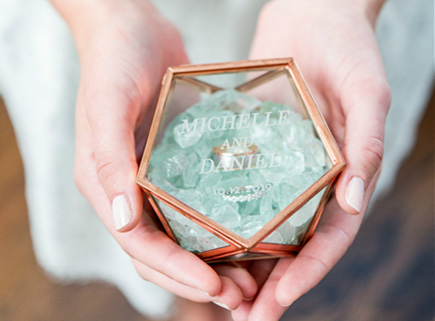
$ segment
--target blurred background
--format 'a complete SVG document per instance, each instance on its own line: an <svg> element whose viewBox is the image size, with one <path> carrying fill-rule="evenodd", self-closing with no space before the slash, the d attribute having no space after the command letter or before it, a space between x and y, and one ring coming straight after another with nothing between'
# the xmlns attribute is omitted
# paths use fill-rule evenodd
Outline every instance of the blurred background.
<svg viewBox="0 0 435 321"><path fill-rule="evenodd" d="M398 321L419 321L434 320L435 291L434 262L434 118L435 96L433 95L420 126L417 142L412 152L403 164L394 184L389 192L372 205L369 217L363 225L354 243L344 257L318 286L299 300L287 311L282 320L314 321L371 321L375 320ZM117 289L110 285L100 283L78 284L61 284L47 276L36 263L32 248L24 192L24 179L23 170L13 131L4 104L0 99L0 317L0 321L55 320L72 321L111 320L150 321L137 313Z"/></svg>

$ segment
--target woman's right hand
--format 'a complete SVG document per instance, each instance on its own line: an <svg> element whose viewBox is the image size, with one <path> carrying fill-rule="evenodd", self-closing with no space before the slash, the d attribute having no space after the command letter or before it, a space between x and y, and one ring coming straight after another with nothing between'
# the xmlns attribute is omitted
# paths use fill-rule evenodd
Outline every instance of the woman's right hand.
<svg viewBox="0 0 435 321"><path fill-rule="evenodd" d="M135 181L138 168L137 161L145 142L156 97L159 91L161 79L167 67L186 63L187 59L180 36L175 28L147 1L106 1L51 0L69 24L74 36L80 58L81 76L77 101L75 175L77 186L93 206L108 230L132 260L141 277L185 298L199 302L215 301L232 309L238 308L243 298L250 298L255 295L257 288L256 282L245 270L227 265L212 268L193 254L184 250L169 238L156 224L152 210Z"/></svg>

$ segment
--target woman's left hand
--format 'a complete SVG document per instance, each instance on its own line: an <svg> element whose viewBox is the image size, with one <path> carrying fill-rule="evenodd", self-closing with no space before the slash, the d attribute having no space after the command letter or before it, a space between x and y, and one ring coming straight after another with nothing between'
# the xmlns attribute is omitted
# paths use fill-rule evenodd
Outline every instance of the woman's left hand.
<svg viewBox="0 0 435 321"><path fill-rule="evenodd" d="M306 79L330 128L343 152L347 165L337 182L335 194L326 207L324 215L315 234L297 256L282 259L257 261L251 263L248 269L256 279L260 290L254 300L245 302L232 314L236 321L278 320L290 304L319 283L344 254L357 234L380 171L382 157L385 120L390 104L390 93L382 61L373 30L376 17L383 1L377 0L348 1L338 0L276 0L268 3L260 15L250 57L255 59L285 57L294 57Z"/></svg>

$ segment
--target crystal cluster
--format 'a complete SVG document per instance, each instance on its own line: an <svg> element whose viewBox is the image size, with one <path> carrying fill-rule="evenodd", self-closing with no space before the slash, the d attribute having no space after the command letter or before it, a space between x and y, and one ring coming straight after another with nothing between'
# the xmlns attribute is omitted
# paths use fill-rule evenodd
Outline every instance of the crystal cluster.
<svg viewBox="0 0 435 321"><path fill-rule="evenodd" d="M290 106L268 101L263 102L253 97L234 90L222 90L210 95L176 116L164 130L161 140L153 151L147 176L151 182L194 209L243 237L248 238L254 234L324 174L328 167L323 146L320 140L315 136L311 122L292 110ZM158 200L159 205L167 218L182 247L193 252L200 252L226 246L225 242ZM298 244L320 201L321 193L319 193L264 240L264 242L287 244ZM240 157L244 162L230 159L222 162L222 157L215 151L221 149L230 154L242 153L250 146L256 146L248 150L256 152Z"/></svg>

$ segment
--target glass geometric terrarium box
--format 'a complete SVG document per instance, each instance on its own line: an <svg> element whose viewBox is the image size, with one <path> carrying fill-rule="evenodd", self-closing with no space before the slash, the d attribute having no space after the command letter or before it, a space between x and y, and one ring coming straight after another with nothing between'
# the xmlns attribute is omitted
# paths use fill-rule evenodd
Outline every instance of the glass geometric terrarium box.
<svg viewBox="0 0 435 321"><path fill-rule="evenodd" d="M277 257L290 255L300 250L313 234L335 178L344 167L344 160L316 104L295 63L291 58L201 65L191 65L169 68L162 82L162 88L137 178L137 182L144 190L169 236L182 247L209 262Z"/></svg>

